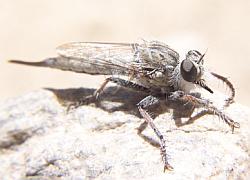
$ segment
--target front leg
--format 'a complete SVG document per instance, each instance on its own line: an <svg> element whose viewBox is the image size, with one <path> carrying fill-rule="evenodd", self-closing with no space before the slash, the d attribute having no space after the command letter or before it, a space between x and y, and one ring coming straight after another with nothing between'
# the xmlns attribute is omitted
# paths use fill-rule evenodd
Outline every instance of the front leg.
<svg viewBox="0 0 250 180"><path fill-rule="evenodd" d="M166 146L165 141L163 136L156 126L155 125L152 118L145 108L147 108L152 105L159 103L159 99L150 95L145 98L137 104L140 113L145 120L140 126L138 129L138 134L142 134L141 133L147 126L148 125L152 128L157 137L159 138L160 142L160 147L163 163L164 161L164 173L165 171L166 170L173 170L173 168L168 162L168 160L166 150Z"/></svg>
<svg viewBox="0 0 250 180"><path fill-rule="evenodd" d="M168 96L167 97L167 101L179 102L180 103L185 105L186 104L191 104L193 107L198 108L202 108L206 109L199 114L197 115L200 117L207 114L212 114L216 115L225 122L232 128L232 133L234 130L234 128L239 128L240 126L241 125L237 122L233 121L230 117L226 115L220 110L213 105L212 102L206 99L200 98L202 97L197 97L191 94L185 94L185 93L181 91L177 91L172 93ZM188 123L192 122L198 118L192 117L188 122Z"/></svg>

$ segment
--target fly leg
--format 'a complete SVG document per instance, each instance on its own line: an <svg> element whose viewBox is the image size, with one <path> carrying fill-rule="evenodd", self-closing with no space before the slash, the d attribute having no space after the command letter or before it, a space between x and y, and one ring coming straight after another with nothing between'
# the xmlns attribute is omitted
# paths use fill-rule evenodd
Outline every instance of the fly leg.
<svg viewBox="0 0 250 180"><path fill-rule="evenodd" d="M160 149L162 158L164 165L164 173L165 171L166 170L173 170L173 167L168 163L168 159L167 157L165 141L163 136L156 126L155 125L153 121L153 119L147 111L146 108L147 108L152 105L159 103L159 99L150 95L145 98L137 104L140 113L145 120L140 126L139 125L138 132L139 136L142 132L147 126L148 125L152 128L157 137L159 138L160 142Z"/></svg>
<svg viewBox="0 0 250 180"><path fill-rule="evenodd" d="M234 129L235 128L239 128L240 126L240 124L239 123L232 120L232 119L217 108L208 100L193 96L192 94L185 94L184 92L180 91L176 91L169 96L168 95L167 100L180 102L182 104L190 104L194 106L192 107L199 108L203 108L206 110L202 112L197 116L200 117L206 114L212 114L217 116L221 119L227 124L231 127L233 133ZM198 118L191 118L191 119L189 122L189 123L193 121Z"/></svg>
<svg viewBox="0 0 250 180"><path fill-rule="evenodd" d="M182 118L190 118L192 115L195 109L195 106L187 101L185 101L172 97L174 93L170 93L166 95L166 99L167 101L165 102L166 106L170 109L173 109L172 115L176 126L178 127L183 126L189 123L185 122L184 121L183 123ZM195 96L193 97L200 98L201 96L201 94L199 93L190 93L190 95ZM184 95L184 92L183 93Z"/></svg>
<svg viewBox="0 0 250 180"><path fill-rule="evenodd" d="M202 117L206 115L211 115L215 114L211 111L207 110L203 110L199 112L195 115L189 118L187 122L184 124L191 124L195 122L193 121L195 121Z"/></svg>
<svg viewBox="0 0 250 180"><path fill-rule="evenodd" d="M148 108L148 107L156 104L159 103L159 99L157 99L157 98L150 95L146 97L140 101L137 105L137 106L142 108L144 109ZM148 126L148 122L145 120L144 122L140 124L140 125L137 129L137 133L140 135L146 128Z"/></svg>
<svg viewBox="0 0 250 180"><path fill-rule="evenodd" d="M235 93L235 89L232 83L225 77L220 75L213 72L211 74L218 79L224 82L229 88L231 92L231 96L230 96L225 100L225 104L224 107L227 107L234 102Z"/></svg>
<svg viewBox="0 0 250 180"><path fill-rule="evenodd" d="M147 88L145 87L130 81L125 80L120 78L112 77L110 77L106 79L99 89L97 89L94 93L94 95L97 99L99 96L103 91L103 90L108 83L108 82L112 82L116 84L124 87L133 89L137 91L150 92L149 88Z"/></svg>
<svg viewBox="0 0 250 180"><path fill-rule="evenodd" d="M95 102L103 91L106 86L109 82L112 82L119 85L124 87L133 89L137 91L150 92L149 88L147 88L145 87L130 81L125 80L120 78L113 77L109 77L103 82L99 89L96 90L93 94L86 97L80 99L76 102L73 103L68 106L68 110L73 109L74 109L83 105L90 104L88 103Z"/></svg>

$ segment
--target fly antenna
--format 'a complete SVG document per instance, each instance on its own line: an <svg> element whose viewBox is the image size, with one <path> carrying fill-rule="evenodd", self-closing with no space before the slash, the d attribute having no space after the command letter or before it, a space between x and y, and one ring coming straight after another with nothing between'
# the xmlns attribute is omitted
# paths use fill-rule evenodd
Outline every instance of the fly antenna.
<svg viewBox="0 0 250 180"><path fill-rule="evenodd" d="M197 63L197 64L201 64L200 63L203 59L205 55L206 54L208 49L206 49L205 53L201 56Z"/></svg>

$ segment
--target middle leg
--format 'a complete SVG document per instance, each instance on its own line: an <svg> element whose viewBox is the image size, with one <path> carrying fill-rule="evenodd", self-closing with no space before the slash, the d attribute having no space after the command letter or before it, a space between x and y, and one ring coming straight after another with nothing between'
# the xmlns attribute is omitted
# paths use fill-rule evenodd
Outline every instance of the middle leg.
<svg viewBox="0 0 250 180"><path fill-rule="evenodd" d="M155 125L153 121L153 119L147 111L146 108L148 108L148 107L156 104L159 103L159 99L150 95L145 98L137 104L140 113L144 119L145 121L139 126L138 131L139 136L142 132L147 126L148 125L152 128L157 137L159 138L160 142L160 149L162 158L164 165L164 173L165 171L166 170L173 170L173 168L168 162L168 160L166 150L166 144L163 136L161 133Z"/></svg>

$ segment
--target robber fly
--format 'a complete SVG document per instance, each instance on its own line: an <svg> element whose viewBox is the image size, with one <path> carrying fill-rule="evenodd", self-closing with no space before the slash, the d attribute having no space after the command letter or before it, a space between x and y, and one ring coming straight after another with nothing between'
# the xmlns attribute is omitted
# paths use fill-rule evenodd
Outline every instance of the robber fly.
<svg viewBox="0 0 250 180"><path fill-rule="evenodd" d="M192 122L196 119L191 116L196 108L203 108L198 117L207 114L212 114L217 116L226 122L232 129L240 127L239 123L235 122L223 112L214 106L212 102L208 99L203 98L200 93L195 92L197 86L202 88L213 94L213 90L207 86L205 73L209 74L222 81L229 87L231 93L225 101L224 106L227 107L233 102L235 94L235 90L231 82L226 78L218 74L209 71L203 66L205 55L196 50L190 50L186 55L185 60L180 60L177 52L164 43L156 41L143 41L139 43L112 43L90 42L75 42L62 45L57 48L58 56L46 59L40 62L28 62L16 60L10 60L10 62L20 64L53 68L81 73L85 73L93 75L113 75L107 78L100 88L95 91L91 98L97 98L101 93L108 82L112 82L124 87L148 93L148 96L141 100L137 105L140 113L145 121L138 127L138 134L141 134L144 129L149 125L160 140L160 149L164 166L164 171L174 169L168 162L164 137L155 125L151 116L147 109L153 105L156 105L160 100L165 102L176 109L181 109L180 117L190 117L188 122ZM90 97L81 99L76 103L72 105L76 107L83 105ZM129 77L129 80L122 79L120 75Z"/></svg>

